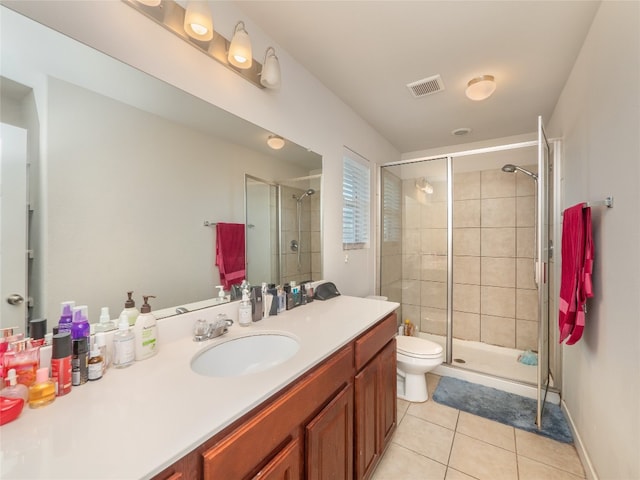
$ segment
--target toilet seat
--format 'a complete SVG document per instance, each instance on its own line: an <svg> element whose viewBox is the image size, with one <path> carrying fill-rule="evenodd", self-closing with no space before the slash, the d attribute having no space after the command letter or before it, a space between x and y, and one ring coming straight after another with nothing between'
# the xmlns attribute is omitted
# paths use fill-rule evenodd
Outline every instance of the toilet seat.
<svg viewBox="0 0 640 480"><path fill-rule="evenodd" d="M436 343L419 337L403 336L397 336L397 352L404 355L415 358L423 358L425 359L442 357L443 347Z"/></svg>

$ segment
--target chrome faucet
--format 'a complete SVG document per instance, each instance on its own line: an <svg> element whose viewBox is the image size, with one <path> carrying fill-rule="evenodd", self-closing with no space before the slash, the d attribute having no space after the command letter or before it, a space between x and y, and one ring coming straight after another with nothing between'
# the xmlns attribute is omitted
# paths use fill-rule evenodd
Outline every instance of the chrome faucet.
<svg viewBox="0 0 640 480"><path fill-rule="evenodd" d="M218 337L228 332L228 327L233 324L233 320L229 319L225 314L218 314L215 321L210 323L203 319L198 319L194 327L194 341L198 342L207 340Z"/></svg>

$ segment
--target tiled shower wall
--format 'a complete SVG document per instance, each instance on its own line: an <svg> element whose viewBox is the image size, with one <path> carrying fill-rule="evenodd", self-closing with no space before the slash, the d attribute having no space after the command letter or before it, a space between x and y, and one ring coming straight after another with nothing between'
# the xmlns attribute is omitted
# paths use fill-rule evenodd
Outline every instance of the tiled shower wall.
<svg viewBox="0 0 640 480"><path fill-rule="evenodd" d="M524 350L537 348L537 292L534 280L534 262L535 182L526 175L505 173L498 169L454 174L453 239L453 337ZM403 197L402 243L396 244L383 242L381 292L402 304L401 316L420 325L420 331L442 335L446 335L447 279L447 220L446 181L430 181L434 189L432 195L416 189L416 178L402 181ZM524 167L535 172L535 164Z"/></svg>
<svg viewBox="0 0 640 480"><path fill-rule="evenodd" d="M282 200L281 216L282 234L282 283L293 281L299 282L311 279L321 279L320 228L320 194L319 190L313 195L304 198L301 203L302 208L301 221L301 238L298 237L296 202L294 195L299 198L306 190L286 186L282 186L281 196ZM298 263L298 255L290 249L290 244L293 239L298 240L300 251L300 267Z"/></svg>

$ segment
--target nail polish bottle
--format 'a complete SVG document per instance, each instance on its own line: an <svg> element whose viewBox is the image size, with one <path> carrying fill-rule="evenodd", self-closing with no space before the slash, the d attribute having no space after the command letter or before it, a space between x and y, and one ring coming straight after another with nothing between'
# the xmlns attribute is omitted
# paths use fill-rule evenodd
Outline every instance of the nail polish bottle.
<svg viewBox="0 0 640 480"><path fill-rule="evenodd" d="M17 377L15 369L10 369L6 378L7 386L0 390L0 396L15 398L22 398L26 404L28 400L29 391L28 388L24 385L17 383Z"/></svg>
<svg viewBox="0 0 640 480"><path fill-rule="evenodd" d="M49 373L48 368L44 367L37 370L36 375L36 383L29 388L29 408L39 408L47 405L51 403L55 400L55 383L49 379Z"/></svg>

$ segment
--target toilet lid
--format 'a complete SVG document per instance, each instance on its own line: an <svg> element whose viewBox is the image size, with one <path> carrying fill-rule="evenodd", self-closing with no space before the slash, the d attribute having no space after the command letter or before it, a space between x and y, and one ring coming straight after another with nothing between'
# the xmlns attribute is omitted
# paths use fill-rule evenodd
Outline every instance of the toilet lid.
<svg viewBox="0 0 640 480"><path fill-rule="evenodd" d="M424 358L437 357L441 355L443 351L443 347L436 343L422 338L409 336L397 336L397 351L406 355L419 358Z"/></svg>

